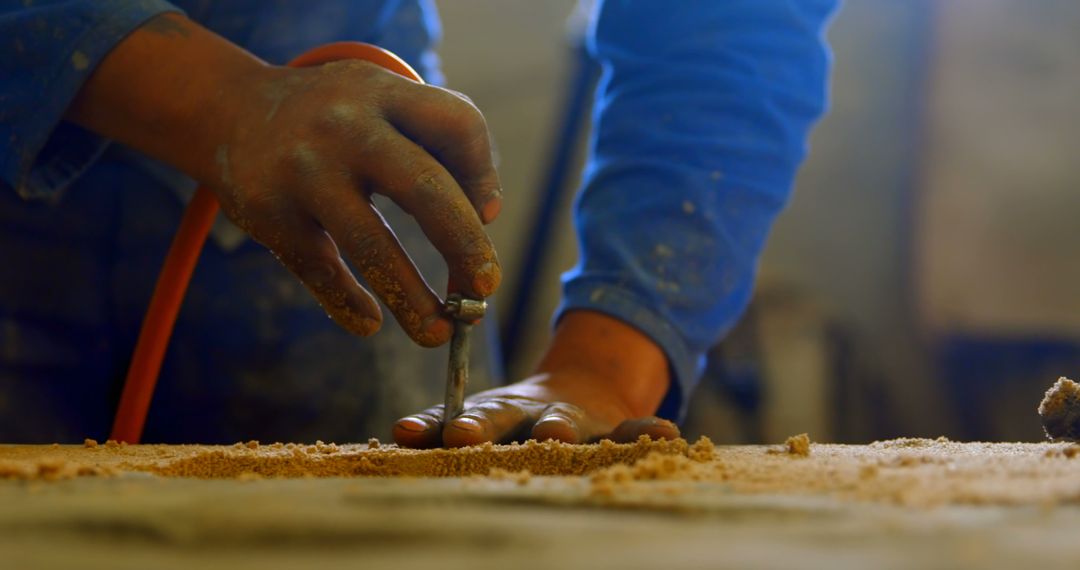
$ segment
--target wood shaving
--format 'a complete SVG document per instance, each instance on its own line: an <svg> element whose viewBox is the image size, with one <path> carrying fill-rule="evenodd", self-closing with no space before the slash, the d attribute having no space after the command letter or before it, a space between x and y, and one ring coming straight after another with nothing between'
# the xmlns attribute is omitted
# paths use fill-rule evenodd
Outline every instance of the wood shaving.
<svg viewBox="0 0 1080 570"><path fill-rule="evenodd" d="M1046 393L1038 408L1039 414L1047 437L1053 441L1080 441L1080 384L1062 376Z"/></svg>
<svg viewBox="0 0 1080 570"><path fill-rule="evenodd" d="M787 438L785 442L786 447L789 454L802 457L806 457L810 455L810 445L811 443L807 433L803 433Z"/></svg>

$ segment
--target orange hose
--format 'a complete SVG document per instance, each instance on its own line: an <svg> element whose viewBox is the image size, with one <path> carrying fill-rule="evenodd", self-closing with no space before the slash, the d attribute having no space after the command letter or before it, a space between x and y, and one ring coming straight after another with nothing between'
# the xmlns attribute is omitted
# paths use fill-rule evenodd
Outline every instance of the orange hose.
<svg viewBox="0 0 1080 570"><path fill-rule="evenodd" d="M213 193L204 187L199 187L186 209L159 276L133 354L113 424L111 439L128 443L139 443L157 380L178 313L200 253L219 209L219 205ZM312 66L345 59L355 59L369 61L415 81L423 82L419 74L395 54L373 45L355 42L339 42L318 47L301 55L290 62L289 67Z"/></svg>

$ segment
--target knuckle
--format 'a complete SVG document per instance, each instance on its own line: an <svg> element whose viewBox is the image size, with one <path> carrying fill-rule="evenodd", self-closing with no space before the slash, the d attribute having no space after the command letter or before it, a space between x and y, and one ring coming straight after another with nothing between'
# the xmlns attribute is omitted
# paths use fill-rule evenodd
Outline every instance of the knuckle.
<svg viewBox="0 0 1080 570"><path fill-rule="evenodd" d="M316 258L309 260L293 260L296 262L292 266L301 280L305 282L308 286L318 290L324 289L334 281L338 275L338 260Z"/></svg>
<svg viewBox="0 0 1080 570"><path fill-rule="evenodd" d="M460 243L460 250L466 262L469 267L478 267L486 263L491 262L491 253L494 248L489 238L484 234L481 233L476 235L471 235Z"/></svg>
<svg viewBox="0 0 1080 570"><path fill-rule="evenodd" d="M324 160L320 152L309 143L301 141L292 145L280 154L277 161L286 179L302 181L309 180L315 175L322 171L324 164Z"/></svg>
<svg viewBox="0 0 1080 570"><path fill-rule="evenodd" d="M518 402L510 398L496 396L486 399L475 406L476 409L491 413L503 413L511 411L520 411L520 406Z"/></svg>
<svg viewBox="0 0 1080 570"><path fill-rule="evenodd" d="M368 155L388 146L394 133L384 118L370 103L357 100L342 100L327 105L313 116L308 138L312 140L331 141L335 148L347 148L350 155ZM304 158L302 154L298 158Z"/></svg>
<svg viewBox="0 0 1080 570"><path fill-rule="evenodd" d="M439 99L437 103L443 112L443 119L448 127L459 139L459 143L464 141L473 144L477 141L488 142L488 129L486 121L481 111L471 100L459 93L444 88L436 88L431 93Z"/></svg>
<svg viewBox="0 0 1080 570"><path fill-rule="evenodd" d="M312 119L312 127L316 134L320 136L339 137L357 132L366 124L365 110L360 102L348 100L338 100L322 107L314 115Z"/></svg>
<svg viewBox="0 0 1080 570"><path fill-rule="evenodd" d="M410 186L412 192L424 195L440 192L446 189L443 174L439 169L432 166L419 168L413 176Z"/></svg>
<svg viewBox="0 0 1080 570"><path fill-rule="evenodd" d="M549 406L545 413L546 416L555 416L573 420L584 418L584 411L579 407L572 404L561 402L556 402Z"/></svg>
<svg viewBox="0 0 1080 570"><path fill-rule="evenodd" d="M350 69L359 76L367 78L379 78L386 75L384 68L374 63L361 59L356 60L346 60L349 68Z"/></svg>
<svg viewBox="0 0 1080 570"><path fill-rule="evenodd" d="M329 62L322 65L321 70L333 79L349 81L354 81L357 79L370 79L379 77L385 70L380 66L368 61L360 59L344 59L344 60Z"/></svg>
<svg viewBox="0 0 1080 570"><path fill-rule="evenodd" d="M377 227L373 227L370 223L355 223L346 228L345 237L352 251L366 258L381 252L384 244L383 236Z"/></svg>
<svg viewBox="0 0 1080 570"><path fill-rule="evenodd" d="M281 198L277 192L267 189L249 193L241 199L238 205L245 218L250 218L253 227L258 227L265 232L271 230L273 226L279 225L283 215L281 204Z"/></svg>
<svg viewBox="0 0 1080 570"><path fill-rule="evenodd" d="M356 131L350 134L349 147L351 152L361 155L373 155L381 149L389 148L393 138L393 134L391 130L386 127L386 123L380 119L377 123L373 122L358 127Z"/></svg>
<svg viewBox="0 0 1080 570"><path fill-rule="evenodd" d="M475 106L475 104L471 98L466 94L460 91L451 88L443 87L442 90L466 102L467 103Z"/></svg>
<svg viewBox="0 0 1080 570"><path fill-rule="evenodd" d="M488 129L486 121L483 115L476 106L469 102L458 99L457 107L455 115L456 119L455 126L458 132L464 141L474 146L486 146L488 142Z"/></svg>

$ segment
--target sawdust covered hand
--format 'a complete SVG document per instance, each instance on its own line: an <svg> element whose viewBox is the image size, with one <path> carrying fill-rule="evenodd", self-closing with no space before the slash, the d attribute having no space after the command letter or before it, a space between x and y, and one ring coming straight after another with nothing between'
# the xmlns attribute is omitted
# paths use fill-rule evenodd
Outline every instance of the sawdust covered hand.
<svg viewBox="0 0 1080 570"><path fill-rule="evenodd" d="M585 443L605 438L623 442L636 440L642 434L658 439L679 437L679 429L674 423L653 416L668 388L670 381L666 357L654 343L635 329L615 319L590 311L574 311L566 314L559 323L552 342L534 375L520 382L474 395L466 400L464 412L445 427L442 422L443 406L436 406L399 420L393 430L395 441L402 446L419 448L468 446L489 441L500 443L530 439Z"/></svg>
<svg viewBox="0 0 1080 570"><path fill-rule="evenodd" d="M416 219L425 234L446 259L452 278L472 296L485 297L495 292L500 280L500 268L492 245L482 225L497 216L500 192L483 117L469 101L446 90L418 84L367 62L345 61L307 69L271 69L257 83L250 108L240 115L230 140L218 148L221 181L215 186L227 215L267 247L304 282L338 324L358 334L369 335L380 327L380 310L374 299L357 283L339 254L339 247L414 340L429 347L447 341L452 330L442 313L440 299L430 288L370 200L371 193L383 194Z"/></svg>
<svg viewBox="0 0 1080 570"><path fill-rule="evenodd" d="M152 19L115 48L87 81L67 115L70 120L176 166L214 191L228 217L266 246L303 282L335 321L354 334L370 335L380 328L383 317L374 297L360 285L343 259L347 257L413 340L429 347L449 341L453 325L442 313L442 305L372 203L372 194L383 194L412 216L447 262L451 279L467 296L484 297L495 293L501 278L500 264L482 225L495 219L502 196L483 117L471 102L452 91L416 83L368 62L347 61L300 69L270 66L180 15L170 14Z"/></svg>

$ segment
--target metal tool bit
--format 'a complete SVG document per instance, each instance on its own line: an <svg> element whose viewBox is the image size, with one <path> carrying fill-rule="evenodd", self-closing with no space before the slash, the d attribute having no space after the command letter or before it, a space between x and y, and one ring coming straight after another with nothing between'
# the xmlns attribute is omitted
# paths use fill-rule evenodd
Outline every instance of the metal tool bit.
<svg viewBox="0 0 1080 570"><path fill-rule="evenodd" d="M472 326L485 315L487 305L485 301L465 298L457 294L447 296L446 311L454 319L454 328L450 346L449 361L443 421L445 425L463 412L465 388L468 381L469 366L470 339Z"/></svg>

